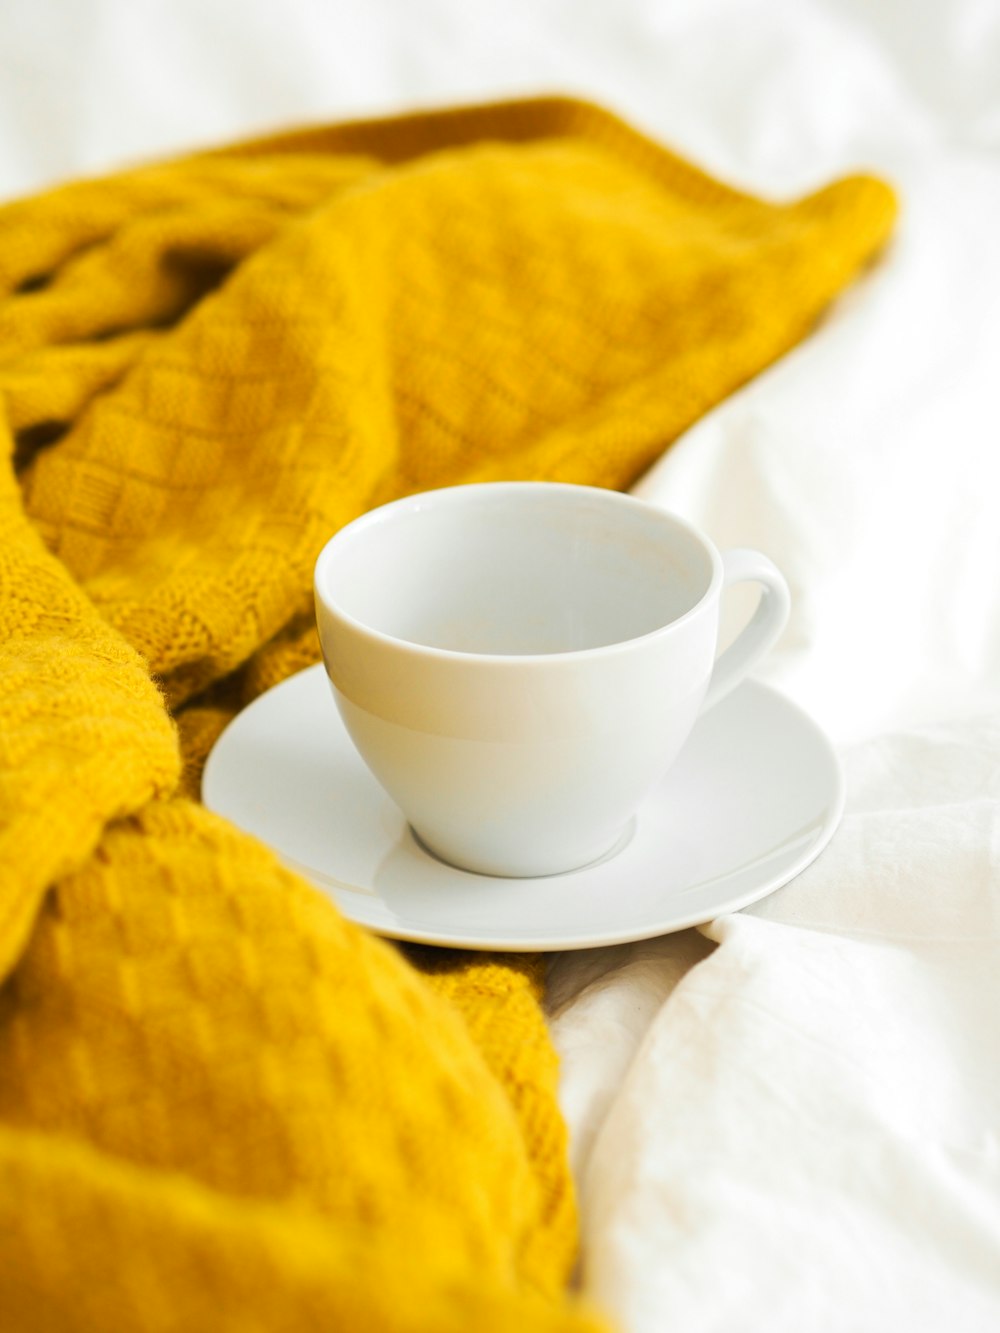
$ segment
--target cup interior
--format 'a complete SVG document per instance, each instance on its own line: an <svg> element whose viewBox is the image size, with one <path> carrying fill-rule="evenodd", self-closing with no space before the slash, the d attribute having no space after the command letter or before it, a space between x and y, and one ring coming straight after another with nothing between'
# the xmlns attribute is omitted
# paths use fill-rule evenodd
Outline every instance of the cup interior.
<svg viewBox="0 0 1000 1333"><path fill-rule="evenodd" d="M317 570L317 589L336 610L377 633L434 649L467 654L530 655L578 652L628 641L661 629L693 609L710 589L715 569L711 549L694 531L662 511L616 492L543 483L499 483L462 487L415 496L372 512L340 532L325 549Z"/></svg>

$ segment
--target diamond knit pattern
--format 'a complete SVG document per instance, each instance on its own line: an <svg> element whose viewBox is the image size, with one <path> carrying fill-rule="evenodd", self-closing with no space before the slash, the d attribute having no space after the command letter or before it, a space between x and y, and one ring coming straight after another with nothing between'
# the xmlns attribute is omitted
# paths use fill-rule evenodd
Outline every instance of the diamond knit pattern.
<svg viewBox="0 0 1000 1333"><path fill-rule="evenodd" d="M376 504L427 487L512 477L626 487L696 418L795 344L887 239L895 208L890 190L871 177L851 177L794 204L768 204L720 184L594 107L565 100L535 100L304 131L71 185L0 209L0 427L12 463L0 473L0 1328L254 1331L258 1329L587 1330L601 1321L565 1291L575 1254L575 1223L552 1051L544 1029L542 960L396 949L342 920L328 901L196 802L200 764L225 721L263 689L319 658L311 616L311 566L336 528Z"/></svg>

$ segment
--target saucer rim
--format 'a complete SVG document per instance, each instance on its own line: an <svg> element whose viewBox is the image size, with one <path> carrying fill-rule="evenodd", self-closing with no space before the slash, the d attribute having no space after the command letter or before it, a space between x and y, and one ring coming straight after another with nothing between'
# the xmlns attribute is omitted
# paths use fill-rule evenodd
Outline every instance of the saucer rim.
<svg viewBox="0 0 1000 1333"><path fill-rule="evenodd" d="M832 786L826 814L799 858L746 892L720 902L717 910L706 915L704 908L680 916L673 912L664 918L611 931L558 935L500 935L487 937L436 928L408 927L373 921L357 910L371 896L363 889L301 863L249 830L241 830L261 839L280 863L332 900L334 907L346 918L384 937L404 942L483 952L551 953L605 947L656 938L697 926L752 905L793 880L815 861L829 843L843 816L846 800L846 779L838 754L826 733L805 709L769 684L749 677L738 685L732 695L758 692L769 697L797 719L827 763ZM210 795L223 741L229 730L266 702L274 706L271 696L288 688L301 688L303 676L326 673L322 663L300 670L261 695L237 715L220 734L207 758L202 777L202 799L206 808L228 819L216 806ZM521 882L544 884L556 876L526 878ZM375 893L374 902L384 901ZM451 867L453 873L467 873Z"/></svg>

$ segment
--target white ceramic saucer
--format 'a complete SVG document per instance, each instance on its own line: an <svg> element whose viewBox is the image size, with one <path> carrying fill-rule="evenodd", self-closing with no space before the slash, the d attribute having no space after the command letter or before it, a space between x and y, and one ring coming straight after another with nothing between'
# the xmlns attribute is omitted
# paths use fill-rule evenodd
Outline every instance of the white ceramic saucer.
<svg viewBox="0 0 1000 1333"><path fill-rule="evenodd" d="M485 877L444 864L420 847L400 812L366 769L341 723L322 666L315 666L276 686L239 714L219 739L204 770L204 804L271 846L286 863L328 894L346 916L384 935L412 941L476 949L548 951L592 947L658 936L743 907L779 888L811 863L830 839L843 811L844 785L836 755L819 727L796 706L763 684L746 682L699 720L679 759L640 810L618 848L596 864L566 874L527 880Z"/></svg>

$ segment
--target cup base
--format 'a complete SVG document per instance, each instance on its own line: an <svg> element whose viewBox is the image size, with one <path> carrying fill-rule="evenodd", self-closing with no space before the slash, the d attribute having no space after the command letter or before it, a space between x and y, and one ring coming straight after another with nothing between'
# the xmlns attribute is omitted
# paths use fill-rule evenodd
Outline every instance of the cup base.
<svg viewBox="0 0 1000 1333"><path fill-rule="evenodd" d="M463 863L444 854L438 850L409 823L409 830L418 846L427 854L443 864L468 874L489 878L503 878L515 880L551 878L573 874L607 862L620 854L631 842L635 832L636 821L634 815L604 851L579 863L561 869L530 871L519 873L483 864L476 866Z"/></svg>

